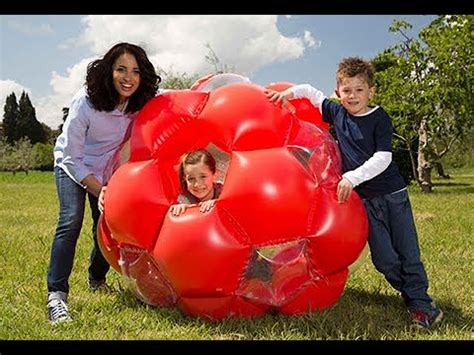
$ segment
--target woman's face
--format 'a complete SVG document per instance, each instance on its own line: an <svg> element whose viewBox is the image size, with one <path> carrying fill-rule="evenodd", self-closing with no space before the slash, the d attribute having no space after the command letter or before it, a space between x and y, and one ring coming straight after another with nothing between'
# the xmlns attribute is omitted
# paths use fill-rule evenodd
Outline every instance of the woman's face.
<svg viewBox="0 0 474 355"><path fill-rule="evenodd" d="M117 58L112 67L113 71L113 84L115 88L119 94L119 103L122 103L130 97L139 87L141 78L138 64L134 55L126 52Z"/></svg>
<svg viewBox="0 0 474 355"><path fill-rule="evenodd" d="M195 164L189 164L185 165L184 169L184 173L187 187L189 192L201 201L212 199L214 192L213 186L215 174L211 171L207 165L201 162Z"/></svg>

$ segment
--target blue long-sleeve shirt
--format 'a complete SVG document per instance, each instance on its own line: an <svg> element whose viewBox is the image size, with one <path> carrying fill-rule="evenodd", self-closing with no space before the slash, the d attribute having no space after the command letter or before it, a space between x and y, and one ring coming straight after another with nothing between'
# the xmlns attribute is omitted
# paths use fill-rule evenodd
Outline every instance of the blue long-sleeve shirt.
<svg viewBox="0 0 474 355"><path fill-rule="evenodd" d="M68 116L63 127L63 131L56 141L54 149L54 164L62 169L77 183L84 186L81 182L86 176L93 174L104 185L104 172L109 161L117 149L129 134L129 127L138 113L124 113L116 109L109 112L95 110L90 102L85 86L74 95L71 103Z"/></svg>

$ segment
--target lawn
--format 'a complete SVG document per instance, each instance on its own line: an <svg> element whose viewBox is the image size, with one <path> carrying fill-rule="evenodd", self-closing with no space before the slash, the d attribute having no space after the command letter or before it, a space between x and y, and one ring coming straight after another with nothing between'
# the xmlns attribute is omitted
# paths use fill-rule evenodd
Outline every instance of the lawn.
<svg viewBox="0 0 474 355"><path fill-rule="evenodd" d="M257 319L231 319L215 323L187 317L175 309L161 309L145 305L125 288L125 284L118 273L111 271L107 279L117 291L112 294L93 294L86 287L88 257L92 243L90 214L87 209L83 230L77 246L74 269L70 279L71 292L69 302L74 322L51 327L47 321L46 306L46 274L58 210L52 172L32 172L25 174L0 173L0 314L0 340L119 339L196 340L244 339L287 340L353 340L357 339L398 340L473 340L474 326L474 272L473 226L474 222L474 168L447 171L453 176L450 180L435 180L434 192L428 195L420 193L415 185L409 189L417 224L422 257L430 282L429 292L445 313L444 321L432 331L410 331L406 310L400 297L374 268L369 257L350 277L343 294L336 305L330 309L301 316L268 315Z"/></svg>

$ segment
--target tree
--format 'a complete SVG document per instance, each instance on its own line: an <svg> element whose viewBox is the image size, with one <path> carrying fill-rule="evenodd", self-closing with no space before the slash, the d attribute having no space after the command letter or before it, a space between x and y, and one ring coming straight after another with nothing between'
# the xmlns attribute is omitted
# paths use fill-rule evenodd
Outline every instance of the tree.
<svg viewBox="0 0 474 355"><path fill-rule="evenodd" d="M473 106L472 93L472 50L473 46L472 27L473 15L463 16L440 16L420 32L421 41L407 35L412 26L406 21L395 20L390 28L391 32L398 33L402 38L401 42L376 56L374 62L378 62L380 71L376 72L378 91L375 101L385 107L394 121L397 133L405 140L408 147L418 138L416 178L423 192L432 192L431 171L436 162L451 149L453 143L458 140L472 123Z"/></svg>
<svg viewBox="0 0 474 355"><path fill-rule="evenodd" d="M385 94L391 99L396 93L390 94L390 87L386 84L391 83L390 77L386 77L387 73L386 70L397 65L397 58L389 51L385 51L374 58L372 61L375 71L375 79L377 90L375 104L381 104L393 119L394 130L393 149L393 158L396 162L405 181L408 185L414 179L418 181L417 176L417 155L418 137L411 121L407 120L395 119L408 114L404 113L411 107L398 100L383 100Z"/></svg>
<svg viewBox="0 0 474 355"><path fill-rule="evenodd" d="M46 144L53 144L54 146L54 143L58 135L58 134L57 130L54 130L52 129L47 125L43 123L40 123L42 127L43 131L45 135L45 140Z"/></svg>
<svg viewBox="0 0 474 355"><path fill-rule="evenodd" d="M29 170L33 167L33 152L31 144L27 138L20 138L19 140L15 141L13 145L8 144L4 138L0 142L0 170L5 171L11 171L14 175L19 171L24 171L27 175Z"/></svg>
<svg viewBox="0 0 474 355"><path fill-rule="evenodd" d="M66 120L69 113L69 107L63 107L62 110L62 122L58 127L59 134L58 135L62 132L63 127L64 123Z"/></svg>
<svg viewBox="0 0 474 355"><path fill-rule="evenodd" d="M20 137L27 137L33 145L38 142L45 143L47 140L47 135L43 128L41 124L36 118L36 113L35 109L32 104L27 93L23 91L19 101L19 112L20 118L19 125Z"/></svg>
<svg viewBox="0 0 474 355"><path fill-rule="evenodd" d="M433 95L440 103L439 114L433 118L434 123L433 128L434 132L432 142L433 164L440 176L447 177L444 173L440 159L449 152L455 143L464 138L472 125L474 114L474 104L473 95L474 73L473 47L474 15L448 15L439 17L420 32L420 38L429 46L428 61L435 64L432 69L436 73L437 81L433 83L432 90Z"/></svg>
<svg viewBox="0 0 474 355"><path fill-rule="evenodd" d="M7 96L6 101L4 106L3 125L3 129L4 135L8 144L12 144L14 142L19 139L19 117L20 113L15 93L13 92Z"/></svg>
<svg viewBox="0 0 474 355"><path fill-rule="evenodd" d="M162 68L157 68L157 73L161 76L163 80L161 86L167 89L179 90L188 89L194 84L197 79L199 79L199 74L190 75L185 72L176 72L171 68L167 71ZM206 44L206 48L208 48L208 53L205 57L206 61L213 66L213 71L210 73L217 74L231 72L235 71L235 66L230 67L226 64L223 64L209 44Z"/></svg>
<svg viewBox="0 0 474 355"><path fill-rule="evenodd" d="M52 171L54 167L53 146L54 145L41 143L37 143L33 146L32 155L32 167L36 170L46 171L47 170Z"/></svg>
<svg viewBox="0 0 474 355"><path fill-rule="evenodd" d="M216 74L227 73L229 73L235 72L235 66L230 67L226 64L221 62L217 55L208 42L205 46L208 48L208 53L205 57L206 61L213 66L215 75Z"/></svg>
<svg viewBox="0 0 474 355"><path fill-rule="evenodd" d="M474 125L468 131L463 139L456 143L455 143L453 147L445 157L443 161L448 167L457 168L466 167L470 167L474 166Z"/></svg>
<svg viewBox="0 0 474 355"><path fill-rule="evenodd" d="M48 126L44 127L47 135L47 143L54 146L57 138L62 132L63 127L69 113L69 107L63 107L62 110L62 122L58 127L57 129L52 129Z"/></svg>
<svg viewBox="0 0 474 355"><path fill-rule="evenodd" d="M189 89L194 82L198 79L198 74L190 75L185 72L180 73L175 71L171 68L167 71L161 68L157 68L157 73L161 76L163 80L160 86L166 89L177 90Z"/></svg>

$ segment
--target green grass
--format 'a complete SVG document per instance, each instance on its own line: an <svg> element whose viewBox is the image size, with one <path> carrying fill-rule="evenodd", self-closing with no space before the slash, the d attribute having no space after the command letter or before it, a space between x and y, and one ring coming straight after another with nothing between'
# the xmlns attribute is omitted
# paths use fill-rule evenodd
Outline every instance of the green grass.
<svg viewBox="0 0 474 355"><path fill-rule="evenodd" d="M74 269L70 279L71 290L69 302L74 322L51 327L46 318L46 275L52 239L56 225L58 209L52 172L18 173L15 177L10 173L0 173L0 340L41 339L190 339L194 340L245 339L297 340L302 339L437 339L450 340L473 339L474 291L474 249L472 245L474 217L474 169L449 171L453 179L444 181L435 180L435 191L432 195L421 194L415 185L409 188L418 229L423 261L430 280L429 292L445 312L445 318L438 328L425 332L414 332L409 329L406 311L400 297L374 268L369 258L351 275L342 296L334 307L325 311L299 316L268 315L252 320L232 319L214 323L187 317L175 309L159 309L142 304L126 289L120 276L112 270L107 278L118 291L111 295L93 294L86 287L88 257L92 243L90 213L86 208L85 223L77 247Z"/></svg>

